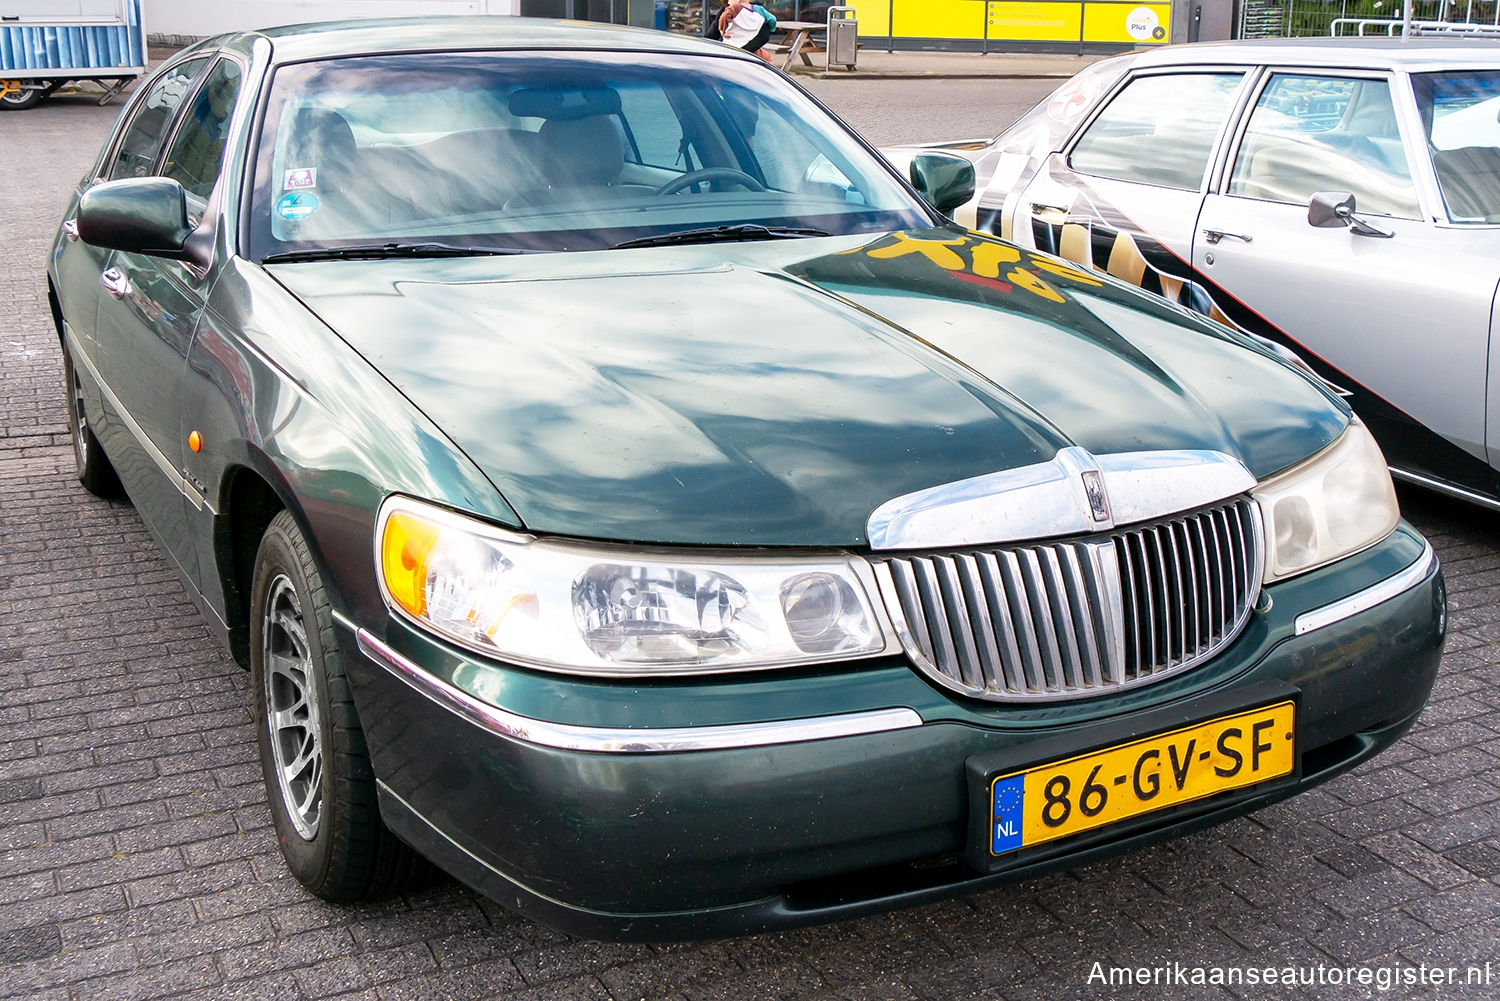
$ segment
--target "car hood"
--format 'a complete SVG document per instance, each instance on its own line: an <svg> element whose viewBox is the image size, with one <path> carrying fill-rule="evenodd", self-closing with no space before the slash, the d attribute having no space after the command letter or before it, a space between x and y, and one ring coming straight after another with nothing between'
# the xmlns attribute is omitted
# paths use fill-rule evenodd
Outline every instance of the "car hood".
<svg viewBox="0 0 1500 1001"><path fill-rule="evenodd" d="M1233 335L1132 290L980 236L937 230L881 236L441 261L344 261L273 265L268 269L420 408L485 472L532 532L642 542L721 545L860 546L872 511L887 501L918 490L1048 460L1070 444L1095 454L1204 448L1229 454L1260 478L1327 446L1347 424L1347 413L1313 383Z"/></svg>

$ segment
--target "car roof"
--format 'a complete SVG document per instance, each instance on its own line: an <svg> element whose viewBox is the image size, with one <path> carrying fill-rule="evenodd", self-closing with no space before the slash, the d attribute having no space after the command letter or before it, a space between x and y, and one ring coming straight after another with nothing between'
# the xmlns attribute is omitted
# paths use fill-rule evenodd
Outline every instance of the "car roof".
<svg viewBox="0 0 1500 1001"><path fill-rule="evenodd" d="M1140 67L1206 63L1255 65L1290 64L1347 68L1392 69L1419 72L1472 68L1500 68L1500 42L1494 39L1415 36L1408 38L1334 37L1273 39L1196 43L1168 46L1133 54L1133 64Z"/></svg>
<svg viewBox="0 0 1500 1001"><path fill-rule="evenodd" d="M625 26L502 16L430 16L426 17L354 19L287 25L223 36L209 41L221 48L246 50L259 39L271 41L273 62L281 63L342 56L412 52L490 50L494 49L628 51L664 54L691 52L754 59L728 45L699 38Z"/></svg>

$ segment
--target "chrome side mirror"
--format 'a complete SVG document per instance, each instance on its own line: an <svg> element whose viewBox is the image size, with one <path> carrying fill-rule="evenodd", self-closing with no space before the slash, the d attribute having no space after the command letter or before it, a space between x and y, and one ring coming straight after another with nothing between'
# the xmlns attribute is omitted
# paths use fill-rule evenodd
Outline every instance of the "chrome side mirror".
<svg viewBox="0 0 1500 1001"><path fill-rule="evenodd" d="M1315 192L1309 201L1307 218L1310 225L1317 228L1345 228L1357 235L1385 238L1391 238L1396 234L1375 225L1355 214L1356 198L1351 192L1331 190Z"/></svg>

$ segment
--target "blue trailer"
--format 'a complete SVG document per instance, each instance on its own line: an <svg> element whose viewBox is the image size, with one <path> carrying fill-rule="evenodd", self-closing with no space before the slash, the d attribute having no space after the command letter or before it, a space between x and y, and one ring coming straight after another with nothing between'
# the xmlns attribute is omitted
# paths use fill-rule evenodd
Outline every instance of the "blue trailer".
<svg viewBox="0 0 1500 1001"><path fill-rule="evenodd" d="M71 80L90 80L106 88L98 103L105 104L145 71L148 59L141 19L141 0L0 0L0 109L12 110L31 107Z"/></svg>

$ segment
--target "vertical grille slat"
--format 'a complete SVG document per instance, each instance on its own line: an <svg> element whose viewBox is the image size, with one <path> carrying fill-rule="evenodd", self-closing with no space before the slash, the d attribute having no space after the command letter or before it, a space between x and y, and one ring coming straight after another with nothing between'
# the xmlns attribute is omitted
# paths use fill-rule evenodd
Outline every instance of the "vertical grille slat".
<svg viewBox="0 0 1500 1001"><path fill-rule="evenodd" d="M955 649L959 678L967 685L983 688L985 684L968 604L960 578L955 557L947 556L935 559L935 569L947 613L946 620Z"/></svg>
<svg viewBox="0 0 1500 1001"><path fill-rule="evenodd" d="M919 559L914 562L917 591L921 598L920 612L926 623L927 629L931 637L934 661L946 676L955 681L962 682L958 666L958 658L948 620L946 607L943 601L932 559Z"/></svg>
<svg viewBox="0 0 1500 1001"><path fill-rule="evenodd" d="M975 697L997 701L1078 698L1152 681L1200 663L1239 635L1258 597L1263 546L1250 499L1241 497L1210 509L1089 539L998 547L965 552L882 557L877 578L886 602L902 625L900 637L917 667L944 686Z"/></svg>
<svg viewBox="0 0 1500 1001"><path fill-rule="evenodd" d="M968 609L978 655L983 685L988 689L1000 690L1005 683L1003 661L997 642L998 631L990 614L990 598L979 567L980 557L971 555L957 557L963 571L958 575Z"/></svg>
<svg viewBox="0 0 1500 1001"><path fill-rule="evenodd" d="M989 605L992 622L996 625L998 634L995 641L999 647L1004 674L1004 690L1023 692L1035 690L1026 677L1016 629L1011 614L1005 587L996 557L993 553L981 553L978 558L980 571Z"/></svg>
<svg viewBox="0 0 1500 1001"><path fill-rule="evenodd" d="M1021 661L1030 691L1040 694L1045 692L1047 688L1037 630L1033 621L1019 558L1012 552L1003 552L1000 565L1005 582L1007 599L1010 604L1011 615L1016 624L1016 637L1021 649Z"/></svg>

